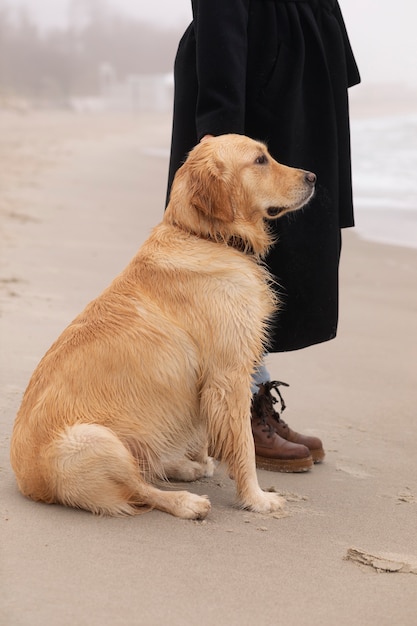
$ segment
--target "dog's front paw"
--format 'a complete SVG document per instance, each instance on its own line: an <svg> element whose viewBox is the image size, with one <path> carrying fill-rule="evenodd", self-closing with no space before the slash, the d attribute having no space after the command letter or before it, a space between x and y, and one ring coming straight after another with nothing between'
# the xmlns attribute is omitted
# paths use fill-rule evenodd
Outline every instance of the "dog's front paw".
<svg viewBox="0 0 417 626"><path fill-rule="evenodd" d="M175 515L184 519L204 519L211 509L211 505L207 495L200 496L186 492L177 492L176 504L174 513Z"/></svg>
<svg viewBox="0 0 417 626"><path fill-rule="evenodd" d="M264 492L260 489L259 492L254 498L251 498L250 502L244 502L242 507L252 511L262 513L267 513L276 511L280 510L284 508L286 503L285 499L272 492Z"/></svg>

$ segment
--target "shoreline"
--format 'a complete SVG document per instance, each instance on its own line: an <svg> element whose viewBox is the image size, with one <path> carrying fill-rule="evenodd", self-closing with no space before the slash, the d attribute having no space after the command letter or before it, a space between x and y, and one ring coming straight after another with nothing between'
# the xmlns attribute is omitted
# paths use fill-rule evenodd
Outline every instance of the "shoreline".
<svg viewBox="0 0 417 626"><path fill-rule="evenodd" d="M413 249L417 248L417 188L414 173L417 162L417 145L414 138L417 133L417 92L402 85L390 85L373 84L356 86L349 91L351 120L353 191L355 212L356 230L361 238L386 245L398 245Z"/></svg>

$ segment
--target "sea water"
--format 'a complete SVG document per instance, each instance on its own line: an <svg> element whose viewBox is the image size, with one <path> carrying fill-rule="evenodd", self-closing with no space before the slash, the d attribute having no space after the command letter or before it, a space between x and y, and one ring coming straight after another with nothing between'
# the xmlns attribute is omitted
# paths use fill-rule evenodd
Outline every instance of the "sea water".
<svg viewBox="0 0 417 626"><path fill-rule="evenodd" d="M351 120L353 184L356 228L357 232L366 239L403 246L417 247L417 106L416 113L411 114L357 119Z"/></svg>

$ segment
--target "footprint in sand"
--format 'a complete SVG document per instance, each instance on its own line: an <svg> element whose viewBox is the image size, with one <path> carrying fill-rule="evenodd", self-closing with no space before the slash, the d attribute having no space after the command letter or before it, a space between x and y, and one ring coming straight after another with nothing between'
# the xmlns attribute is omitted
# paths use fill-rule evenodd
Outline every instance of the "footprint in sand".
<svg viewBox="0 0 417 626"><path fill-rule="evenodd" d="M337 468L336 466L336 471L344 473L359 479L364 479L372 477L372 475L365 471L358 468L355 468L347 466L338 466Z"/></svg>

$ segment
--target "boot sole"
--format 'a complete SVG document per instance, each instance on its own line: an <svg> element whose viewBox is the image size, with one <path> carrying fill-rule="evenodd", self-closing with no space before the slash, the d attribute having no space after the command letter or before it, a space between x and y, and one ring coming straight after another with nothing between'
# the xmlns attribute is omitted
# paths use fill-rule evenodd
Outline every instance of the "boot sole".
<svg viewBox="0 0 417 626"><path fill-rule="evenodd" d="M263 457L256 455L256 467L259 469L263 469L268 471L272 471L286 473L300 473L309 471L313 466L314 462L312 456L306 457L302 459L283 460Z"/></svg>
<svg viewBox="0 0 417 626"><path fill-rule="evenodd" d="M322 462L324 460L325 454L323 448L319 448L321 449L310 450L310 451L313 461L314 464L318 464Z"/></svg>

